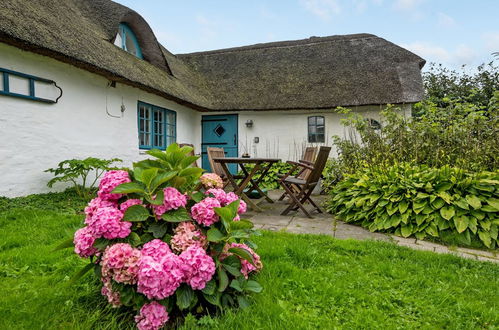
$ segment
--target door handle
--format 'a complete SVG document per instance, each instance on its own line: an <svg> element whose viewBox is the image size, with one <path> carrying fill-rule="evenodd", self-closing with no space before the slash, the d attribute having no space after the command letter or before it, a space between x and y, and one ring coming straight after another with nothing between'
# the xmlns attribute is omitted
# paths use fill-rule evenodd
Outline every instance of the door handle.
<svg viewBox="0 0 499 330"><path fill-rule="evenodd" d="M235 133L234 135L234 144L235 146L237 142L237 138Z"/></svg>

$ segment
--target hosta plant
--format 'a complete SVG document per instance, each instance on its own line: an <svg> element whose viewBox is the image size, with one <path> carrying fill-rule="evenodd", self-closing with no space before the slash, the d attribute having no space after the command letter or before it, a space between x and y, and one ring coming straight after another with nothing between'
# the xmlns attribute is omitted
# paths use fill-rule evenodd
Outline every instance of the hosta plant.
<svg viewBox="0 0 499 330"><path fill-rule="evenodd" d="M76 232L73 239L75 252L82 258L89 258L89 263L78 276L93 268L102 283L101 294L114 306L123 306L136 312L135 320L139 329L159 329L170 319L188 312L199 314L234 306L247 307L249 293L262 291L262 286L252 277L263 267L259 256L254 252L255 246L250 240L250 236L255 233L251 222L239 218L246 210L246 205L233 193L227 193L216 186L222 180L210 174L203 177L203 182L210 183L203 191L190 191L195 187L200 187L201 169L190 167L196 157L187 156L192 149L173 144L164 152L152 150L147 153L156 158L135 163L131 171L107 171L100 182L98 196L89 203L85 210L85 226Z"/></svg>
<svg viewBox="0 0 499 330"><path fill-rule="evenodd" d="M332 190L328 208L344 221L358 223L372 231L388 231L405 237L414 236L419 239L427 237L439 237L450 232L458 236L461 243L469 245L472 240L480 241L488 248L498 247L499 209L499 171L475 173L447 166L432 168L422 165L418 166L405 163L399 163L386 168L374 167L362 170L353 175L349 175Z"/></svg>

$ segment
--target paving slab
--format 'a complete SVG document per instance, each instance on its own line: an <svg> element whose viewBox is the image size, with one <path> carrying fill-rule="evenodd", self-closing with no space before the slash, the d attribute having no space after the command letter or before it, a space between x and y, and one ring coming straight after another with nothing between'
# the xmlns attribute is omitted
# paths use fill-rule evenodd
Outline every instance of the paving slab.
<svg viewBox="0 0 499 330"><path fill-rule="evenodd" d="M345 223L337 220L335 226L334 224L335 232L334 237L340 239L350 239L365 240L370 239L386 241L391 241L390 237L386 235L379 233L373 233L366 229L361 227Z"/></svg>

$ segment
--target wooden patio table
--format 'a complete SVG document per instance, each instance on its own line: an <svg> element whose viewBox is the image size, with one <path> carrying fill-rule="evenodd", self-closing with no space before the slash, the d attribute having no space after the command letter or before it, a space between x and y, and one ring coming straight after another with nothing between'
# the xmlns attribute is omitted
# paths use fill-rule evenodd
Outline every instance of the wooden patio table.
<svg viewBox="0 0 499 330"><path fill-rule="evenodd" d="M213 161L220 163L226 175L229 182L233 188L235 193L243 199L251 209L261 212L262 211L244 192L245 188L251 183L249 191L256 190L270 203L274 201L264 192L258 186L274 163L280 162L280 159L274 158L253 158L231 157L213 158ZM229 170L227 164L238 164L244 174L244 177L239 185L238 184ZM261 169L261 175L259 179L255 181L252 177ZM255 165L250 172L246 167L247 164L253 164Z"/></svg>

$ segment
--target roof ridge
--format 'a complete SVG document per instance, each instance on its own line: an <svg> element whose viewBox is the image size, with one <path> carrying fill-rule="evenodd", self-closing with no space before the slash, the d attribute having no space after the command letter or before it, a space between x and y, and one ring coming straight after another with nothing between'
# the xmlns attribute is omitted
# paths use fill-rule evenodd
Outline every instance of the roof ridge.
<svg viewBox="0 0 499 330"><path fill-rule="evenodd" d="M314 36L304 39L271 42L265 43L257 43L257 44L241 46L225 48L213 50L188 53L176 54L176 56L207 55L227 53L269 48L280 48L302 46L329 42L352 41L350 40L368 39L381 38L373 34L363 33L357 33L359 34L335 35L322 37Z"/></svg>

